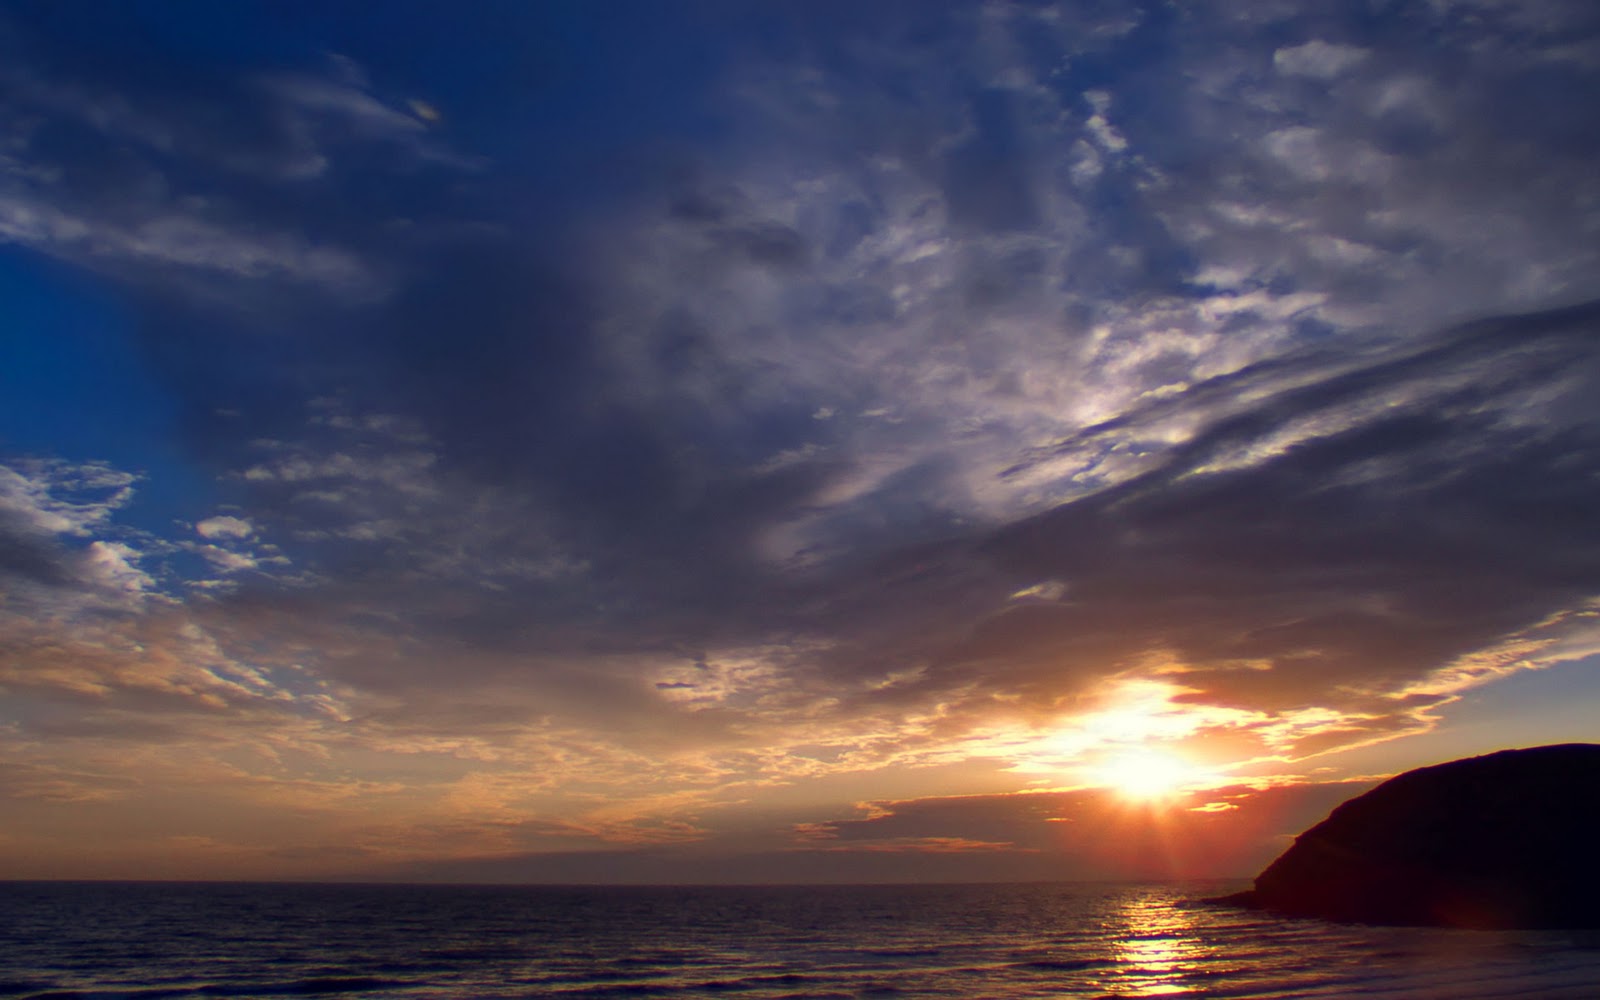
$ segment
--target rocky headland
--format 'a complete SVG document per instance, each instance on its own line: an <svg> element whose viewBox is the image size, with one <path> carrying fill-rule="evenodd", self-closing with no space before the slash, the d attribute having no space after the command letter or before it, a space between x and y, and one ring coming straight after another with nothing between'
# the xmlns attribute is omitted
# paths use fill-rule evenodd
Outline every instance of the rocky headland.
<svg viewBox="0 0 1600 1000"><path fill-rule="evenodd" d="M1339 806L1326 819L1299 836L1291 847L1255 878L1254 889L1208 902L1262 909L1285 915L1364 923L1496 929L1600 927L1600 744L1565 744L1499 752L1409 771Z"/></svg>

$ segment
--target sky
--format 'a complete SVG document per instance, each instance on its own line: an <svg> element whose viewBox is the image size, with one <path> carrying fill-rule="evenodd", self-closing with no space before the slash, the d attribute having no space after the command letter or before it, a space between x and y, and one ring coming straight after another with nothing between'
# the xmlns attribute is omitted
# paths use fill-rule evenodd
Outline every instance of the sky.
<svg viewBox="0 0 1600 1000"><path fill-rule="evenodd" d="M1406 768L1509 747L1600 739L1600 6L1581 0L652 2L1 1L0 36L0 877L569 882L932 881L1249 876L1337 803Z"/></svg>

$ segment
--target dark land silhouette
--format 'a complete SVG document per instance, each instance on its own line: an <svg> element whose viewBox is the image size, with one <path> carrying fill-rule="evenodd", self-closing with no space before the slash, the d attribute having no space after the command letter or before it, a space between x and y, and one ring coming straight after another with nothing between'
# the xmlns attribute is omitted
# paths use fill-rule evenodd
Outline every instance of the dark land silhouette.
<svg viewBox="0 0 1600 1000"><path fill-rule="evenodd" d="M1337 807L1326 819L1305 832L1255 879L1254 889L1208 902L1262 909L1282 914L1362 923L1495 929L1600 927L1600 744L1566 744L1498 752L1406 772Z"/></svg>

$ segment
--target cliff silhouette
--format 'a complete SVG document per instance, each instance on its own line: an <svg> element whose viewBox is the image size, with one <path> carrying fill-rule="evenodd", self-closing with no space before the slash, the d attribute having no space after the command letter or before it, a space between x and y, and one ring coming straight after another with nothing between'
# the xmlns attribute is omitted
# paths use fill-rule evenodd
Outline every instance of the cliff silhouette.
<svg viewBox="0 0 1600 1000"><path fill-rule="evenodd" d="M1262 909L1285 915L1367 923L1495 929L1600 927L1600 744L1565 744L1498 752L1406 772L1337 807L1326 819L1300 835L1289 849L1256 877L1254 889L1209 902Z"/></svg>

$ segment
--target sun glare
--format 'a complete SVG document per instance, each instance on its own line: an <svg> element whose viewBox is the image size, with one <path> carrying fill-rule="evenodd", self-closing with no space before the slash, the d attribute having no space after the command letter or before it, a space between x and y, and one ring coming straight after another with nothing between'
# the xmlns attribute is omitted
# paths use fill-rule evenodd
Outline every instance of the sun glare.
<svg viewBox="0 0 1600 1000"><path fill-rule="evenodd" d="M1192 784L1202 779L1203 775L1200 769L1174 754L1148 749L1135 749L1122 752L1110 758L1094 770L1097 783L1114 790L1126 798L1147 802L1170 798L1186 790Z"/></svg>

